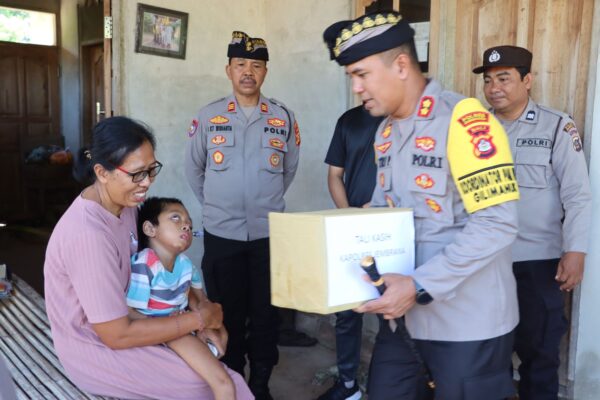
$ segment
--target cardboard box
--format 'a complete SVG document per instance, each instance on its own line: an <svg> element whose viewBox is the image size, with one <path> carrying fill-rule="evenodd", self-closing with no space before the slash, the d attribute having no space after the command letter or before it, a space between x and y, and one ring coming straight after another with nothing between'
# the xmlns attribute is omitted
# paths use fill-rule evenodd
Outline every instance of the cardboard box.
<svg viewBox="0 0 600 400"><path fill-rule="evenodd" d="M379 296L377 290L362 278L364 274L359 262L363 256L370 255L375 258L380 273L393 272L411 275L414 268L414 226L412 209L398 208L351 208L299 213L269 213L271 270L271 299L273 305L309 312L325 314L350 309Z"/></svg>

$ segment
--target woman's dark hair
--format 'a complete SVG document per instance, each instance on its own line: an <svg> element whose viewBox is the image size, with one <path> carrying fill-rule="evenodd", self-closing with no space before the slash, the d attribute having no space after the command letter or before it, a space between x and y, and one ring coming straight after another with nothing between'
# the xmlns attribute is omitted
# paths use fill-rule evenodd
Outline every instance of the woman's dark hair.
<svg viewBox="0 0 600 400"><path fill-rule="evenodd" d="M123 116L118 116L104 119L94 126L92 136L92 145L88 148L84 147L79 150L73 170L73 175L76 180L85 184L90 184L94 182L96 178L93 168L94 164L100 164L106 169L110 171L121 165L128 155L139 148L145 142L149 142L154 150L156 142L154 135L146 125Z"/></svg>
<svg viewBox="0 0 600 400"><path fill-rule="evenodd" d="M137 228L138 240L138 251L141 251L149 246L149 242L148 238L143 231L143 225L145 221L149 221L154 225L159 225L158 217L168 204L179 204L183 206L181 200L175 198L155 197L150 197L139 207Z"/></svg>

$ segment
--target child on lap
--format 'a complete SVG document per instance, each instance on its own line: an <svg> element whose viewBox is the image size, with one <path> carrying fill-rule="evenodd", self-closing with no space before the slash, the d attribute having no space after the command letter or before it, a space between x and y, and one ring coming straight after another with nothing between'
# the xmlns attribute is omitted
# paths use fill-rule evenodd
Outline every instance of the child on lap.
<svg viewBox="0 0 600 400"><path fill-rule="evenodd" d="M129 313L135 318L168 316L174 313L184 312L188 304L188 294L195 296L198 301L206 300L199 271L183 253L190 247L192 239L192 224L190 216L179 199L153 197L146 200L139 209L138 224L139 252L133 255L131 268L132 272L127 297L127 304L135 310ZM165 343L173 350L196 372L208 383L217 400L235 400L235 387L230 377L222 365L201 338L190 334Z"/></svg>

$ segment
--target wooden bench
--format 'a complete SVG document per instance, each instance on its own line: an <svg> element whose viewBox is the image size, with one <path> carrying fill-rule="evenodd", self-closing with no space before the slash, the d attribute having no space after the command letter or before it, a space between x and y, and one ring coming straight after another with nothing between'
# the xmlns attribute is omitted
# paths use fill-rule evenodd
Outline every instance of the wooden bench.
<svg viewBox="0 0 600 400"><path fill-rule="evenodd" d="M109 399L104 397L90 395L80 390L70 381L57 357L53 346L49 322L46 315L44 299L25 282L21 279L13 275L13 295L9 298L0 301L0 353L13 377L18 399Z"/></svg>

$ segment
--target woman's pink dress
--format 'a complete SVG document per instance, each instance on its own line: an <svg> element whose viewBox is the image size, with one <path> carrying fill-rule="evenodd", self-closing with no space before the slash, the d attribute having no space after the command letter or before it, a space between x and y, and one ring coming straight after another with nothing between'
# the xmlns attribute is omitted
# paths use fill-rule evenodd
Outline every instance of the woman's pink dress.
<svg viewBox="0 0 600 400"><path fill-rule="evenodd" d="M164 346L148 346L113 351L102 343L91 327L91 323L102 323L120 318L128 314L125 297L130 273L130 259L136 238L136 209L124 208L119 219L96 203L78 196L57 224L49 241L44 268L46 306L55 347L60 360L70 378L81 388L91 393L126 399L214 399L209 387L176 353ZM228 371L236 385L237 399L254 399L241 376L232 370Z"/></svg>

